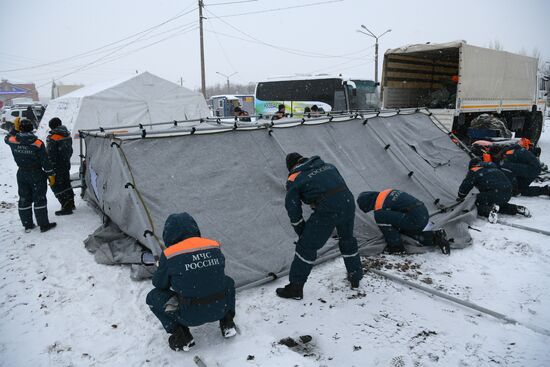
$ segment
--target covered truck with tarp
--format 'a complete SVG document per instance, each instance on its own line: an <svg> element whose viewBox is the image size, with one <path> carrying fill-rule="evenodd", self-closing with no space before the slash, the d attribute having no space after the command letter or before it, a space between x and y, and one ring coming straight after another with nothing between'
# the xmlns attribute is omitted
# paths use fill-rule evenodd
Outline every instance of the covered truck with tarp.
<svg viewBox="0 0 550 367"><path fill-rule="evenodd" d="M492 113L505 123L508 129L515 132L517 137L526 137L536 142L540 137L545 109L545 101L538 95L537 70L538 60L535 58L503 51L469 45L464 40L439 44L415 44L387 50L384 56L381 90L384 108L402 108L426 106L445 124L448 129L456 131L459 137L466 137L471 121L483 113Z"/></svg>
<svg viewBox="0 0 550 367"><path fill-rule="evenodd" d="M126 131L124 126L141 124L147 129L153 129L152 123L160 121L183 120L205 118L209 116L209 109L202 94L195 92L152 74L148 72L143 72L132 76L83 87L63 96L50 101L43 117L43 122L40 126L37 134L44 141L49 131L48 122L52 117L59 117L73 135L73 152L80 152L78 129L112 128L121 132ZM72 157L73 164L79 161L78 154L74 153Z"/></svg>
<svg viewBox="0 0 550 367"><path fill-rule="evenodd" d="M472 244L467 225L475 218L474 198L470 196L463 202L455 202L459 185L467 170L469 156L450 140L448 136L427 113L403 110L369 114L335 115L320 118L286 119L275 122L234 123L226 124L209 120L191 127L183 127L178 123L165 122L153 131L138 130L121 134L111 134L109 129L82 131L86 147L87 172L85 177L88 198L131 240L123 246L119 237L113 236L114 243L102 245L100 239L109 229L100 230L87 241L88 247L97 253L113 252L108 257L112 263L133 262L140 253L131 242L137 242L158 256L164 248L162 233L165 220L171 213L188 212L197 220L203 236L220 241L226 258L226 270L239 287L256 284L287 274L293 257L296 238L284 206L287 171L284 157L295 150L306 156L319 155L322 159L335 165L345 179L355 198L362 191L391 188L403 190L424 201L430 211L433 226L445 228L454 248L462 248ZM362 255L379 254L385 246L383 238L371 215L356 210L355 232ZM340 255L334 238L319 251L319 262ZM411 240L406 247L411 252L432 251Z"/></svg>

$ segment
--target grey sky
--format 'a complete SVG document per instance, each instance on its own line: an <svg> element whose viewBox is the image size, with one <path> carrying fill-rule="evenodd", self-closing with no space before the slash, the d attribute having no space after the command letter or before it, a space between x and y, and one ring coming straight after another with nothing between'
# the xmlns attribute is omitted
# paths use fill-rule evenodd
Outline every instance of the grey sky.
<svg viewBox="0 0 550 367"><path fill-rule="evenodd" d="M497 39L507 51L516 52L523 50L530 55L536 47L544 60L550 60L550 39L549 35L550 1L540 0L509 1L504 0L472 1L415 0L379 1L348 0L300 8L293 7L328 0L261 0L246 3L214 6L209 4L237 1L233 0L205 0L206 81L208 85L226 82L216 71L226 74L238 72L231 80L242 83L260 80L270 76L300 73L342 73L349 76L373 78L374 39L356 32L363 23L378 35L390 27L393 31L381 38L381 60L384 50L411 43L442 42L462 39L473 45L486 46ZM71 73L59 80L66 84L75 83L87 84L127 76L137 71L148 71L175 82L183 78L185 86L197 89L200 85L199 42L197 0L54 0L0 0L0 33L2 37L0 53L0 70L16 69L49 62L90 51L152 27L182 13L188 13L155 29L81 58L69 60L43 67L13 72L0 71L0 77L15 82L36 82L42 97L48 96L52 79ZM238 16L223 16L281 8L288 10ZM72 72L89 64L94 67L78 72Z"/></svg>

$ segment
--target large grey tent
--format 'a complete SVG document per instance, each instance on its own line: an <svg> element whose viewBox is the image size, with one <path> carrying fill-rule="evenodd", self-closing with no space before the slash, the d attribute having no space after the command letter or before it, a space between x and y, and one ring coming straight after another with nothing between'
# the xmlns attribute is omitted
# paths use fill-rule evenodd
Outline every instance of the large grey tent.
<svg viewBox="0 0 550 367"><path fill-rule="evenodd" d="M262 124L257 123L226 126L205 122L191 128L172 127L168 133L110 135L108 131L85 133L87 169L86 181L90 198L123 232L137 240L157 255L162 251L162 234L164 221L172 213L187 211L195 217L204 236L220 241L227 260L227 272L242 286L287 273L294 254L295 235L290 225L284 206L286 176L285 155L295 150L306 156L318 155L338 168L356 197L361 191L391 188L404 190L424 201L430 210L435 227L445 227L455 249L469 246L472 241L467 228L475 215L473 197L457 204L455 200L459 185L465 174L469 158L424 112L413 112L408 114L390 113L388 117L359 115ZM365 214L357 210L355 232L363 255L377 254L383 250L384 241L370 214ZM332 240L319 252L320 260L338 255L336 240ZM453 210L437 213L441 206L452 206ZM410 246L412 252L424 252L425 248Z"/></svg>

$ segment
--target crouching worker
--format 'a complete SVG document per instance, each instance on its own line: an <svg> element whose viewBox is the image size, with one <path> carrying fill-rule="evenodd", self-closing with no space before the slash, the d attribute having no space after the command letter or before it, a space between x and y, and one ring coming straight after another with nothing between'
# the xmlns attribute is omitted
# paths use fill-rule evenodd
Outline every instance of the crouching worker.
<svg viewBox="0 0 550 367"><path fill-rule="evenodd" d="M224 274L225 260L218 242L206 238L202 238L197 223L188 213L171 214L166 221L163 233L163 238L167 247L161 255L158 268L153 277L152 281L155 288L147 295L146 302L169 334L169 347L176 351L182 350L187 351L195 344L189 328L218 320L223 337L228 338L236 335L236 329L233 320L235 313L235 297L234 280Z"/></svg>
<svg viewBox="0 0 550 367"><path fill-rule="evenodd" d="M512 195L512 184L505 174L492 162L482 162L481 159L476 157L471 160L469 164L469 171L459 188L458 196L458 200L464 199L474 186L480 191L476 199L476 204L479 216L486 217L492 223L496 223L498 219L498 213L513 215L520 214L530 218L530 211L526 207L508 203Z"/></svg>
<svg viewBox="0 0 550 367"><path fill-rule="evenodd" d="M387 246L386 250L390 253L397 253L405 251L402 241L401 234L404 234L415 239L425 246L438 246L444 254L450 255L450 245L446 237L446 232L442 229L432 231L428 230L424 230L428 224L429 220L429 215L425 204L408 193L397 190L387 189L381 192L369 191L361 193L357 200L358 205L361 210L366 213L374 210L374 218L385 239Z"/></svg>
<svg viewBox="0 0 550 367"><path fill-rule="evenodd" d="M363 275L358 249L357 242L353 234L355 214L355 204L353 196L335 166L326 163L317 156L306 158L297 153L289 153L286 158L286 163L289 173L286 185L287 192L285 202L287 212L294 230L299 237L289 275L289 284L276 290L277 295L282 298L303 299L303 287L307 280L317 257L317 251L324 246L336 227L339 240L339 248L343 258L351 288L357 288ZM313 212L306 222L302 215L302 201L313 208Z"/></svg>

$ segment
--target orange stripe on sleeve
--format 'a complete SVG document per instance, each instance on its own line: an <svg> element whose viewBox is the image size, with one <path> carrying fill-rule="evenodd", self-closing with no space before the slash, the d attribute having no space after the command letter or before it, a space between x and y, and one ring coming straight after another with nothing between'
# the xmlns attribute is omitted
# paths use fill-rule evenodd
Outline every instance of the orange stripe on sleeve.
<svg viewBox="0 0 550 367"><path fill-rule="evenodd" d="M388 194L392 191L394 190L390 189L386 189L378 194L375 204L375 206L374 210L378 210L382 209L383 204Z"/></svg>

